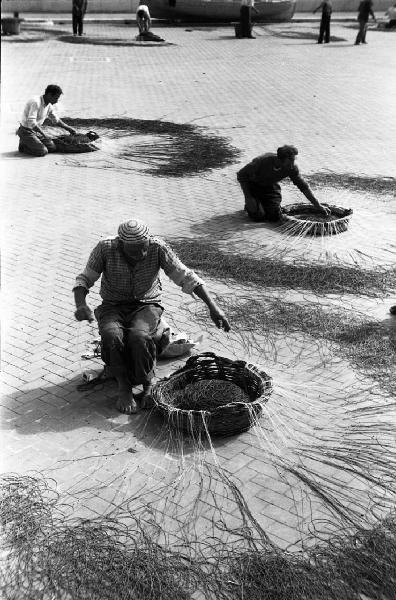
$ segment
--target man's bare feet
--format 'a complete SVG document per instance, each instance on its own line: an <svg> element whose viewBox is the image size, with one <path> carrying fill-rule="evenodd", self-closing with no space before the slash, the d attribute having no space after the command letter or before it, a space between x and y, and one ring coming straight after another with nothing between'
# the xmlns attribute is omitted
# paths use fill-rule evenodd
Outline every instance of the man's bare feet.
<svg viewBox="0 0 396 600"><path fill-rule="evenodd" d="M152 408L153 404L153 401L151 396L152 386L151 384L144 384L143 387L143 391L138 393L134 395L135 400L139 401L140 407L140 408L144 409L148 409Z"/></svg>
<svg viewBox="0 0 396 600"><path fill-rule="evenodd" d="M133 414L137 413L138 409L137 405L131 390L126 389L122 390L119 390L118 398L116 403L116 407L121 413L128 414Z"/></svg>

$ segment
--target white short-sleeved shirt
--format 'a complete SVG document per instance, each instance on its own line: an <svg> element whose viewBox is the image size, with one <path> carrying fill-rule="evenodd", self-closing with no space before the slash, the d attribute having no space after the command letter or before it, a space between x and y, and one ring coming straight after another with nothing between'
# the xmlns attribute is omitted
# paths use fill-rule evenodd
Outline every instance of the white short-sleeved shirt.
<svg viewBox="0 0 396 600"><path fill-rule="evenodd" d="M32 97L26 104L21 119L21 125L32 130L37 125L41 126L48 117L54 124L60 120L55 111L54 105L50 104L45 105L43 96Z"/></svg>
<svg viewBox="0 0 396 600"><path fill-rule="evenodd" d="M241 0L241 6L254 7L254 0Z"/></svg>

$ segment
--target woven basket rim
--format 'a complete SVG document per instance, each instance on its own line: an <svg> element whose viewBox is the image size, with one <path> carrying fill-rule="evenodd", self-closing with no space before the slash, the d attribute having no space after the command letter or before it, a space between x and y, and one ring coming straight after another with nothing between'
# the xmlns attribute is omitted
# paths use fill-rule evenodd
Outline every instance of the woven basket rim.
<svg viewBox="0 0 396 600"><path fill-rule="evenodd" d="M288 205L283 208L283 215L286 221L287 220L299 223L306 223L311 224L314 226L320 225L321 226L325 226L331 223L338 223L347 221L349 217L353 214L353 210L333 205L325 205L330 209L332 214L338 214L340 215L330 221L313 221L299 218L293 215L293 211L297 213L298 211L315 213L317 211L316 207L311 204L299 203Z"/></svg>
<svg viewBox="0 0 396 600"><path fill-rule="evenodd" d="M262 378L264 385L264 391L262 395L252 401L247 393L248 402L228 402L216 407L212 410L180 409L162 400L162 397L158 398L157 393L161 396L162 389L170 383L180 378L184 378L188 372L195 372L194 368L187 369L182 372L176 372L162 379L155 384L154 388L153 399L156 406L170 413L175 412L191 415L199 415L204 413L213 416L227 408L231 408L253 406L261 406L268 401L268 397L272 392L273 388L272 383L272 378L259 367L251 363L245 363L244 368L248 370L251 374ZM237 384L233 381L219 377L212 377L206 379L213 379L222 381L226 381ZM201 379L197 379L197 382L206 378L206 376Z"/></svg>

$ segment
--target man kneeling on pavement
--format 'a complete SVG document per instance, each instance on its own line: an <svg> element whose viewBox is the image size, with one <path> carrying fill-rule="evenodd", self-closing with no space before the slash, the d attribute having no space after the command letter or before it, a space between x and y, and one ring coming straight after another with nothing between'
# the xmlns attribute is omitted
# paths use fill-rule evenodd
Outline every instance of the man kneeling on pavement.
<svg viewBox="0 0 396 600"><path fill-rule="evenodd" d="M56 148L52 139L48 137L41 127L47 118L53 125L63 128L71 134L75 134L77 132L61 120L56 114L54 108L63 92L61 88L57 85L48 85L43 95L31 98L25 106L22 116L19 129L16 132L20 139L19 146L19 152L35 156L44 156L51 152L55 152Z"/></svg>
<svg viewBox="0 0 396 600"><path fill-rule="evenodd" d="M310 189L308 184L301 176L295 161L298 151L294 146L286 145L278 148L276 153L266 153L255 158L236 173L245 198L245 210L250 218L255 221L282 221L282 212L281 205L282 197L279 182L289 176L291 180L315 207L326 215L330 213L330 209L320 204Z"/></svg>
<svg viewBox="0 0 396 600"><path fill-rule="evenodd" d="M140 401L143 408L149 401L156 362L158 346L163 333L161 322L162 315L160 269L186 293L195 295L207 305L212 320L217 327L229 331L230 325L223 311L219 308L202 281L193 271L186 267L164 241L151 235L147 225L137 220L129 220L118 227L118 236L100 241L92 251L84 271L78 275L73 289L76 307L75 316L78 321L93 321L93 315L85 300L88 291L101 276L100 294L103 302L95 311L100 333L102 358L109 370L109 374L115 377L118 383L118 395L117 408L122 412L129 414L137 412L136 400ZM132 386L143 385L143 391L134 397Z"/></svg>

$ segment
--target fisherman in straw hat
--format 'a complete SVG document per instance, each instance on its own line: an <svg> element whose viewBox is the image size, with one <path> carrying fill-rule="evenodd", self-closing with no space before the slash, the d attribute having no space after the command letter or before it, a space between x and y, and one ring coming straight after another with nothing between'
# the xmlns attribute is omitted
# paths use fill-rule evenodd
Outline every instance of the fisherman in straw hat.
<svg viewBox="0 0 396 600"><path fill-rule="evenodd" d="M163 332L161 328L161 317L164 309L161 304L161 284L159 276L160 269L187 294L194 294L208 306L211 318L217 327L229 332L230 326L225 315L213 299L200 278L180 261L176 254L162 240L151 235L147 226L138 220L129 220L118 227L118 236L100 241L92 251L85 269L78 275L73 289L76 307L75 316L78 321L93 321L93 314L86 302L86 295L95 282L102 276L100 292L103 302L95 311L100 331L102 358L110 372L117 380L119 389L117 408L122 412L128 414L137 412L136 400L140 400L143 408L150 397L158 346ZM132 386L143 385L143 391L134 397L132 393Z"/></svg>

